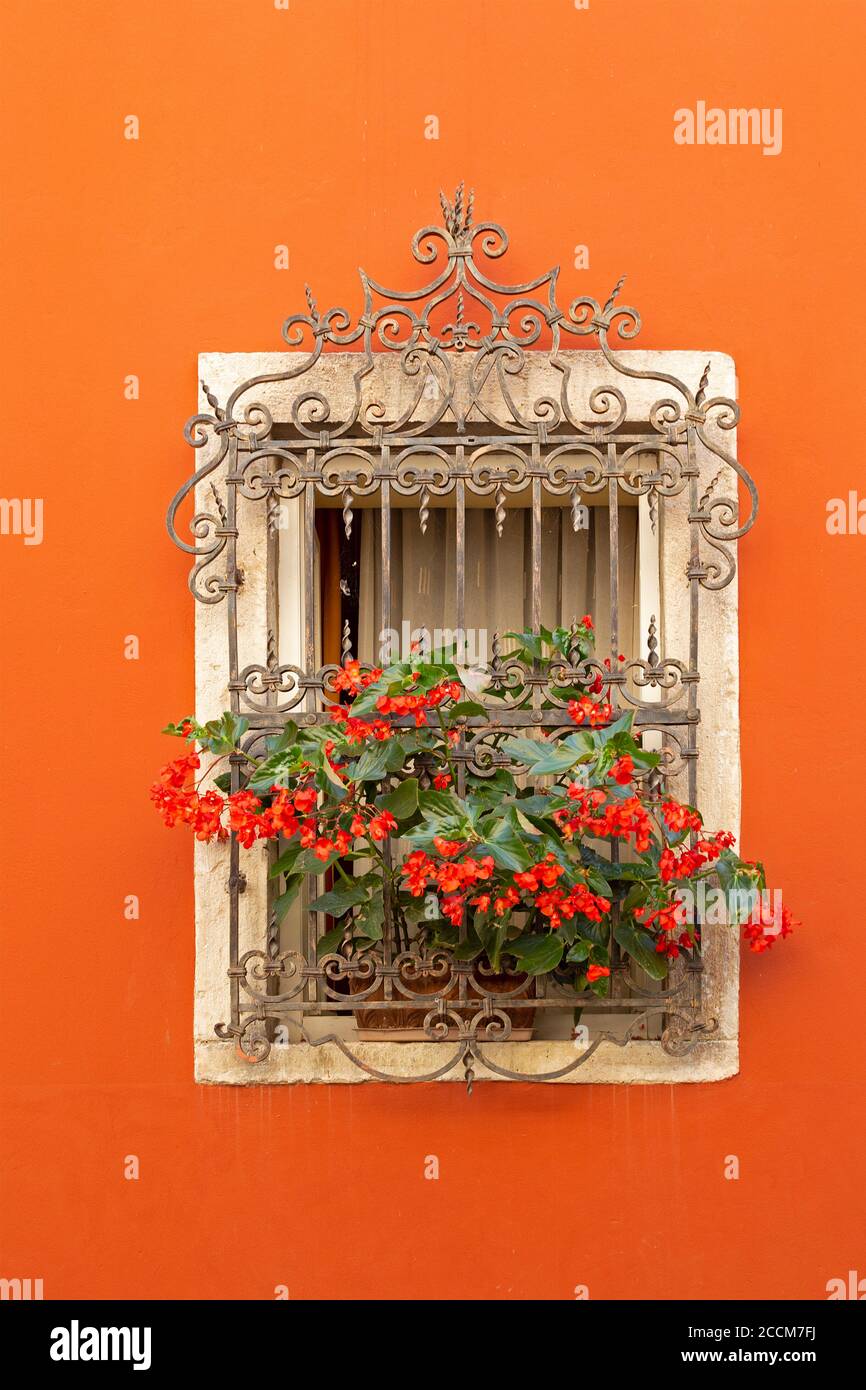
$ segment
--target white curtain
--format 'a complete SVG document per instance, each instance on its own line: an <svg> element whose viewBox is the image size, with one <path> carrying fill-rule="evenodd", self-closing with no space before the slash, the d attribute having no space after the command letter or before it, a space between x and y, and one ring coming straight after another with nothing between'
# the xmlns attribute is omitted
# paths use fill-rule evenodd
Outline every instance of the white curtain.
<svg viewBox="0 0 866 1390"><path fill-rule="evenodd" d="M487 651L476 651L474 660L488 660L494 632L520 631L531 627L531 513L529 508L508 508L502 537L497 537L494 512L490 507L469 507L466 512L465 576L465 625L469 636L487 630ZM596 626L597 656L608 656L611 588L608 507L589 507L589 527L574 532L569 508L545 507L542 512L541 579L541 622L547 627L565 626L591 612ZM456 521L454 509L431 509L425 535L421 533L417 508L392 510L392 626L398 630L405 619L412 629L445 630L456 627ZM381 515L377 509L357 512L361 525L360 633L356 651L365 659L378 659L381 625ZM619 650L629 657L643 655L638 625L638 509L619 508Z"/></svg>

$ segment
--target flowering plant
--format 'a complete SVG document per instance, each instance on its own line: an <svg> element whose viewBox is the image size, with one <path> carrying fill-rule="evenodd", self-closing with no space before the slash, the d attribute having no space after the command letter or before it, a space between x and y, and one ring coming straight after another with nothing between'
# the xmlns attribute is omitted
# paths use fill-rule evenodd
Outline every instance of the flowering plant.
<svg viewBox="0 0 866 1390"><path fill-rule="evenodd" d="M791 913L767 911L764 869L736 855L729 831L707 829L697 809L654 794L645 781L660 755L643 749L630 712L614 715L601 674L583 685L557 686L575 730L559 739L497 735L499 751L527 773L528 786L506 766L487 776L457 771L464 720L490 716L493 686L472 697L448 652L363 671L358 661L348 659L335 676L328 723L308 727L289 722L257 760L241 750L248 721L231 713L204 725L189 717L165 729L191 746L163 769L149 793L167 825L186 824L204 842L234 834L246 850L262 841L279 840L282 851L269 872L282 882L275 915L282 919L307 875L327 876L326 888L310 905L336 922L318 941L319 957L335 952L347 957L374 949L383 936L386 901L390 904L394 943L448 950L459 961L485 956L496 972L504 963L528 975L552 973L562 985L607 995L612 940L653 979L664 979L674 958L695 953L700 935L685 911L686 894L708 880L751 905L744 932L751 949L761 952L792 930ZM592 623L588 615L576 628L514 634L518 657L541 671L572 666L591 652ZM201 755L242 758L244 787L230 793L231 774L221 773L208 790L200 790ZM602 851L614 843L622 852L610 859Z"/></svg>

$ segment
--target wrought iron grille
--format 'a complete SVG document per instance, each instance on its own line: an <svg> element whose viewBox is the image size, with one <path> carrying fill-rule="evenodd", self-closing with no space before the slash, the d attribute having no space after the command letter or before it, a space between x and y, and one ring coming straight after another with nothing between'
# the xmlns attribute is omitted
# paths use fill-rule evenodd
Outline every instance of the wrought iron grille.
<svg viewBox="0 0 866 1390"><path fill-rule="evenodd" d="M504 655L497 639L486 677L500 697L487 716L463 718L455 755L461 792L468 775L486 776L508 761L500 746L506 734L540 728L553 739L573 729L557 691L602 673L616 711L633 707L638 729L656 731L663 760L652 776L652 794L662 795L670 777L684 775L691 803L695 803L701 591L723 589L736 572L733 544L749 530L758 511L755 484L715 431L735 428L740 414L735 400L709 394L709 368L694 384L629 364L611 348L611 336L631 341L641 329L636 309L618 304L622 279L603 304L581 295L564 310L557 304L558 267L523 284L500 284L492 267L509 245L500 225L473 222L473 198L459 188L452 203L442 196L443 225L425 227L412 240L414 259L432 270L429 284L405 292L391 290L360 271L365 306L356 321L341 307L321 314L308 287L307 312L287 318L281 334L291 353L282 370L240 382L222 406L203 382L210 410L188 421L184 438L208 459L177 493L167 513L170 536L194 560L189 583L197 602L226 608L231 708L251 721L246 750L254 752L290 718L310 726L327 721L338 665L316 662L316 502L339 506L348 535L356 507L374 501L380 514L381 627L392 626L392 507L412 498L422 534L434 504L453 507L456 527L455 629L465 628L467 497L489 498L500 537L508 523L508 495L524 497L530 519L532 627L542 623L541 554L543 499L554 496L575 521L583 498L606 496L610 555L610 669L574 654L547 672ZM564 996L542 976L528 999L514 966L514 989L491 989L483 968L397 938L387 905L384 941L359 956L316 955L324 919L309 911L300 948L284 949L274 916L262 921L260 947L239 953L239 897L244 887L238 843L231 838L227 930L230 938L229 1019L214 1030L253 1061L268 1056L275 1027L294 1019L298 1038L316 1047L331 1041L368 1074L385 1080L434 1079L462 1065L470 1082L479 1061L493 1073L518 1079L556 1079L584 1064L604 1041L623 1046L647 1018L662 1016L661 1047L686 1052L714 1026L701 1012L701 962L679 968L656 993L613 948L610 998ZM686 506L690 540L683 594L689 613L688 651L679 659L661 654L654 619L644 655L618 663L620 503L646 498L655 525L668 506ZM258 663L240 666L238 635L244 595L238 548L240 499L265 507L269 518L293 499L301 510L305 610L302 663L281 662L277 638L279 530L268 525L266 647ZM587 1013L622 1016L623 1031L602 1030L563 1066L537 1076L503 1067L490 1045L513 1037L513 1021L577 1004ZM392 1015L408 1010L421 1037L440 1045L443 1057L422 1077L386 1074L348 1035L308 1035L309 1017ZM564 350L592 338L612 376L577 405L571 388L576 356ZM326 346L352 351L351 387L336 406L322 387ZM663 394L636 420L625 392L636 378L657 382ZM192 543L177 533L178 509L192 492L213 502L191 520ZM381 390L380 363L389 358L398 362L400 390ZM277 422L261 397L276 383L288 404ZM719 465L708 487L699 487L698 448ZM233 760L232 789L243 786L242 759ZM344 630L343 655L351 655L356 635ZM525 394L542 377L540 394ZM741 520L739 483L747 505Z"/></svg>

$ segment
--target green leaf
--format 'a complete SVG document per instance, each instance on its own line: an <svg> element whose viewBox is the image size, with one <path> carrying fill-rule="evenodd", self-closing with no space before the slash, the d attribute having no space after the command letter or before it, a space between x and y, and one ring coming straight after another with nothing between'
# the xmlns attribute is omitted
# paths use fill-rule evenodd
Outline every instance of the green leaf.
<svg viewBox="0 0 866 1390"><path fill-rule="evenodd" d="M277 859L269 871L269 877L274 878L283 873L289 874L293 871L301 851L301 844L297 842L289 847L284 854Z"/></svg>
<svg viewBox="0 0 866 1390"><path fill-rule="evenodd" d="M652 865L632 863L621 863L619 864L609 864L605 872L608 878L615 881L622 880L636 882L645 882L655 878L656 872Z"/></svg>
<svg viewBox="0 0 866 1390"><path fill-rule="evenodd" d="M269 753L277 753L289 748L298 741L298 726L294 721L288 720L277 738L267 740L266 746Z"/></svg>
<svg viewBox="0 0 866 1390"><path fill-rule="evenodd" d="M323 752L320 765L315 774L315 783L318 788L331 798L338 801L344 800L348 794L348 788L334 769L329 758Z"/></svg>
<svg viewBox="0 0 866 1390"><path fill-rule="evenodd" d="M550 972L560 963L563 952L563 941L554 934L523 936L508 944L507 951L517 959L521 969L532 976Z"/></svg>
<svg viewBox="0 0 866 1390"><path fill-rule="evenodd" d="M259 795L268 793L274 785L286 786L298 776L302 759L300 749L296 747L272 755L258 766L250 777L248 784L249 789Z"/></svg>
<svg viewBox="0 0 866 1390"><path fill-rule="evenodd" d="M615 927L614 934L616 940L621 946L652 979L659 980L664 979L668 972L668 964L666 958L656 950L653 938L649 933L635 927L628 922L622 921Z"/></svg>
<svg viewBox="0 0 866 1390"><path fill-rule="evenodd" d="M368 900L367 904L360 909L356 919L356 926L371 943L382 939L384 922L384 901L382 896L379 892L377 895Z"/></svg>
<svg viewBox="0 0 866 1390"><path fill-rule="evenodd" d="M441 947L452 950L459 944L459 929L442 919L435 919L432 925L432 932L430 944L435 950Z"/></svg>
<svg viewBox="0 0 866 1390"><path fill-rule="evenodd" d="M267 740L268 755L253 771L248 780L248 787L258 794L267 793L273 785L286 785L301 772L302 765L310 750L303 750L298 743L297 726L290 722L278 738Z"/></svg>
<svg viewBox="0 0 866 1390"><path fill-rule="evenodd" d="M249 720L243 716L236 716L226 711L219 720L210 721L204 725L199 734L199 741L210 751L217 754L230 752L237 746L249 727Z"/></svg>
<svg viewBox="0 0 866 1390"><path fill-rule="evenodd" d="M642 863L615 863L602 857L584 843L580 843L579 849L581 862L587 868L598 870L610 884L621 880L630 881L643 881L653 879L658 871L651 865ZM607 891L603 896L610 896Z"/></svg>
<svg viewBox="0 0 866 1390"><path fill-rule="evenodd" d="M338 851L334 850L325 861L321 860L316 854L313 848L301 852L296 863L296 869L299 873L319 876L334 864L337 859L345 859L354 857L351 855L341 855Z"/></svg>
<svg viewBox="0 0 866 1390"><path fill-rule="evenodd" d="M377 807L390 811L398 821L409 820L418 809L419 791L418 779L414 777L408 777L400 783L396 789L379 797L376 802Z"/></svg>
<svg viewBox="0 0 866 1390"><path fill-rule="evenodd" d="M493 969L499 970L501 962L501 953L509 927L509 921L506 917L502 919L495 919L485 922L476 921L475 930Z"/></svg>
<svg viewBox="0 0 866 1390"><path fill-rule="evenodd" d="M522 649L536 660L542 660L544 656L544 648L542 634L546 634L549 643L551 639L551 634L542 628L538 634L530 630L523 632L506 632L504 637L512 639L519 643Z"/></svg>
<svg viewBox="0 0 866 1390"><path fill-rule="evenodd" d="M340 878L333 888L310 902L310 910L325 912L334 916L341 916L352 907L368 899L371 889L380 885L380 879L368 876L349 880Z"/></svg>
<svg viewBox="0 0 866 1390"><path fill-rule="evenodd" d="M635 908L641 907L647 902L648 891L645 885L639 882L635 882L631 886L622 902L622 911L627 917L632 915Z"/></svg>
<svg viewBox="0 0 866 1390"><path fill-rule="evenodd" d="M484 839L482 843L474 847L473 853L477 858L489 853L498 867L510 872L526 870L532 861L531 844L527 843L526 833L521 833L509 819L492 820L488 819L481 829Z"/></svg>
<svg viewBox="0 0 866 1390"><path fill-rule="evenodd" d="M594 730L594 736L600 746L604 745L621 733L630 733L634 718L634 711L630 710L623 713L617 720L601 729Z"/></svg>
<svg viewBox="0 0 866 1390"><path fill-rule="evenodd" d="M605 876L597 869L593 867L587 867L585 873L587 884L591 891L597 895L602 896L609 899L613 897L613 889Z"/></svg>
<svg viewBox="0 0 866 1390"><path fill-rule="evenodd" d="M418 792L418 806L426 820L441 819L466 818L466 808L463 802L451 791L440 791L433 789Z"/></svg>
<svg viewBox="0 0 866 1390"><path fill-rule="evenodd" d="M391 768L393 756L392 739L375 741L368 745L355 763L350 774L353 781L381 780ZM403 757L401 748L399 756L399 765L402 765Z"/></svg>
<svg viewBox="0 0 866 1390"><path fill-rule="evenodd" d="M517 794L517 786L513 775L505 768L498 768L492 776L482 777L470 773L467 778L468 790L473 801L494 804L498 804L505 798L512 797Z"/></svg>
<svg viewBox="0 0 866 1390"><path fill-rule="evenodd" d="M471 961L481 954L484 948L475 931L470 928L464 941L458 943L453 949L453 955L456 960L463 961Z"/></svg>
<svg viewBox="0 0 866 1390"><path fill-rule="evenodd" d="M321 957L337 950L345 931L345 923L335 927L330 931L324 934L317 942L316 949L317 959L321 959Z"/></svg>
<svg viewBox="0 0 866 1390"><path fill-rule="evenodd" d="M524 815L518 805L513 808L513 812L516 822L523 831L532 836L538 836L539 830L537 824Z"/></svg>
<svg viewBox="0 0 866 1390"><path fill-rule="evenodd" d="M484 705L471 700L462 700L449 708L449 715L454 718L461 717L486 717L487 711Z"/></svg>
<svg viewBox="0 0 866 1390"><path fill-rule="evenodd" d="M556 743L546 740L534 740L523 737L512 737L504 740L502 744L502 750L525 765L533 775L560 774L570 770L587 755L583 748L574 746L566 740Z"/></svg>
<svg viewBox="0 0 866 1390"><path fill-rule="evenodd" d="M573 963L587 961L590 950L590 943L584 940L577 940L570 948L566 956L566 960Z"/></svg>
<svg viewBox="0 0 866 1390"><path fill-rule="evenodd" d="M274 904L274 913L277 922L281 922L296 898L303 882L304 874L293 874L287 880L286 889L281 896L277 898Z"/></svg>

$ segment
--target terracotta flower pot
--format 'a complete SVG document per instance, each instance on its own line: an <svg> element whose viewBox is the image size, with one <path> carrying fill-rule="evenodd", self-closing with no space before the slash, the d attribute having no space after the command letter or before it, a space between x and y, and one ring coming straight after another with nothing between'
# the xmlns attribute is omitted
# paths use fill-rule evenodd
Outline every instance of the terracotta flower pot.
<svg viewBox="0 0 866 1390"><path fill-rule="evenodd" d="M404 1000L397 1007L381 1010L359 1009L356 1014L357 1033L362 1040L383 1041L431 1041L424 1029L424 1020L430 1010L414 1001ZM477 983L473 972L468 981L467 995L469 999L483 1000L483 990L490 994L515 994L519 998L532 998L535 994L535 979L522 974L490 973L479 974ZM404 987L418 994L434 996L441 995L447 1002L458 998L458 985L456 979L443 991L448 974L422 973L415 974L408 964L401 967L400 977ZM525 1041L531 1037L534 1027L536 1010L514 1008L509 1012L512 1028L510 1040ZM350 976L350 994L364 993L370 982L356 976ZM381 982L368 997L378 1001L384 999L384 986ZM457 1029L450 1026L448 1037L457 1037ZM483 1029L478 1036L483 1041ZM467 1019L472 1015L466 1010Z"/></svg>

